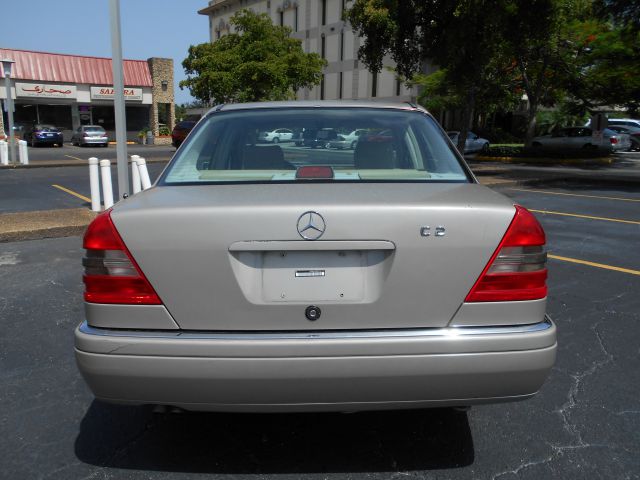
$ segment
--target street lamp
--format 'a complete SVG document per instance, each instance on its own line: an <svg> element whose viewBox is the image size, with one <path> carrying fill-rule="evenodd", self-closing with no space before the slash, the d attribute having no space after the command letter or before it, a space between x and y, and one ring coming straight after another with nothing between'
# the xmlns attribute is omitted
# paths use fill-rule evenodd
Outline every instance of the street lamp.
<svg viewBox="0 0 640 480"><path fill-rule="evenodd" d="M11 93L11 75L12 67L15 61L8 59L1 60L5 80L6 102L9 126L9 142L10 162L17 163L15 147L15 138L13 112L14 108L13 103L13 99Z"/></svg>

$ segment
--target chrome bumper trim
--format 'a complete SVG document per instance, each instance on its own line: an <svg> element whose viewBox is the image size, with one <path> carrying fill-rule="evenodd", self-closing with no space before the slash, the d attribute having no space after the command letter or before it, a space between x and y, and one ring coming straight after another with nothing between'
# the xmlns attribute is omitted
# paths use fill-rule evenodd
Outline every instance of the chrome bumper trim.
<svg viewBox="0 0 640 480"><path fill-rule="evenodd" d="M318 339L322 340L331 339L386 338L396 338L437 337L450 338L471 336L536 333L548 330L554 326L549 316L545 316L544 321L534 324L505 326L424 328L414 329L345 331L281 332L228 332L160 331L125 330L90 327L85 320L79 327L80 332L89 335L115 337L203 340L263 340Z"/></svg>

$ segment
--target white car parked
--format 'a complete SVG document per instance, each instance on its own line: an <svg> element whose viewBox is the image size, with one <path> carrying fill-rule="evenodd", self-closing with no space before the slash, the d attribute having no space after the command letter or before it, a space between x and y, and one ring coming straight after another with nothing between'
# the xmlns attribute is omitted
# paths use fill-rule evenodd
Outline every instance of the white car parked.
<svg viewBox="0 0 640 480"><path fill-rule="evenodd" d="M293 131L285 128L282 128L267 132L261 132L258 139L261 142L273 143L276 144L280 142L291 142L293 139Z"/></svg>

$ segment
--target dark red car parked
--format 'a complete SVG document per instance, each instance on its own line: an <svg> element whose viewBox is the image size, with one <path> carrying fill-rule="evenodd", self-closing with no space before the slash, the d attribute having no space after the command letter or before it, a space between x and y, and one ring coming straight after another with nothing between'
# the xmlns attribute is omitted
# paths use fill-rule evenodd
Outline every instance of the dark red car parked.
<svg viewBox="0 0 640 480"><path fill-rule="evenodd" d="M186 120L180 122L176 124L172 132L172 145L177 149L184 140L188 134L193 128L198 121L192 120Z"/></svg>

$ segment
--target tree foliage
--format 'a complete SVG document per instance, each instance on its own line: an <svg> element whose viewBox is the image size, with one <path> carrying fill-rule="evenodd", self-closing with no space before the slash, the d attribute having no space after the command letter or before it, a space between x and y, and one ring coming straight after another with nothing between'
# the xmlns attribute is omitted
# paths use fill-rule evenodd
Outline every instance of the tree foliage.
<svg viewBox="0 0 640 480"><path fill-rule="evenodd" d="M180 88L188 88L192 96L206 103L217 103L284 100L293 98L298 89L317 85L321 82L322 70L326 63L317 53L304 53L300 41L290 37L291 28L273 25L268 15L255 13L246 9L238 12L230 20L236 31L224 36L213 43L205 43L189 47L189 55L182 63L187 75L186 79L180 82Z"/></svg>
<svg viewBox="0 0 640 480"><path fill-rule="evenodd" d="M459 143L463 144L476 105L486 103L483 94L496 94L496 58L500 58L504 45L501 30L507 0L496 0L489 2L478 0L444 1L432 0L356 0L346 15L355 31L366 38L359 50L359 56L372 72L378 72L382 67L384 58L387 54L396 62L398 74L410 79L420 72L425 61L429 61L445 69L446 73L435 79L451 83L451 88L447 96L451 99L462 99L463 118Z"/></svg>
<svg viewBox="0 0 640 480"><path fill-rule="evenodd" d="M402 0L356 0L347 15L356 32L365 38L358 55L372 72L379 72L387 55L396 62L398 74L422 88L419 100L431 109L455 109L463 111L461 130L469 126L473 113L487 113L511 106L526 95L528 101L527 124L527 143L535 135L537 113L540 108L561 105L568 118L605 106L626 106L632 115L640 110L640 2L636 0L497 0L490 2L478 0ZM421 73L426 61L441 67L438 72L427 76Z"/></svg>

